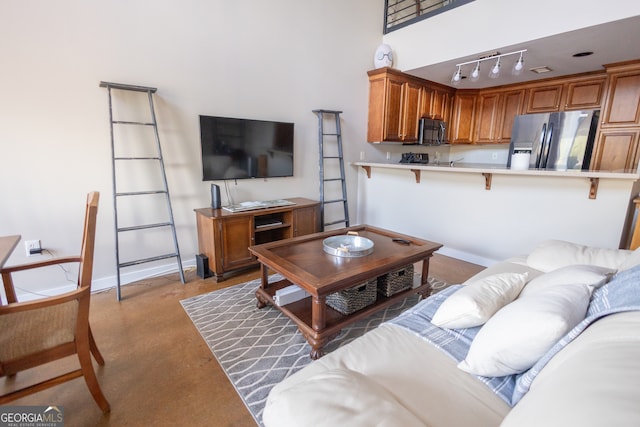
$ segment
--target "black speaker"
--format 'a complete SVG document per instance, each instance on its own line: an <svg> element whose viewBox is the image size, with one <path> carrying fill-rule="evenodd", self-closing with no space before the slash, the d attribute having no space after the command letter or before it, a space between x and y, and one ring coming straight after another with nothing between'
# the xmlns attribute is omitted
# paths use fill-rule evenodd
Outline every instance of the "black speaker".
<svg viewBox="0 0 640 427"><path fill-rule="evenodd" d="M217 209L221 208L221 199L220 190L219 186L215 184L211 184L211 207L215 209Z"/></svg>
<svg viewBox="0 0 640 427"><path fill-rule="evenodd" d="M212 276L212 273L209 268L208 257L203 254L197 254L196 257L197 271L197 275L201 278L205 279Z"/></svg>

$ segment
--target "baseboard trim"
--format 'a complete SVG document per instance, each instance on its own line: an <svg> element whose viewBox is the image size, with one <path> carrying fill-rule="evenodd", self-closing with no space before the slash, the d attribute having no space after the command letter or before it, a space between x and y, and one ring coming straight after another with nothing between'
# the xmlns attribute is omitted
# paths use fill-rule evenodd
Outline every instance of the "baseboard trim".
<svg viewBox="0 0 640 427"><path fill-rule="evenodd" d="M436 253L443 255L453 258L487 267L499 261L493 259L482 257L477 255L451 248L447 247L443 247Z"/></svg>
<svg viewBox="0 0 640 427"><path fill-rule="evenodd" d="M132 283L142 280L164 275L179 272L175 262L173 263L160 265L121 273L121 286L125 286ZM29 301L44 297L53 296L68 292L76 288L74 284L68 283L56 285L48 289L39 291L37 294L32 292L17 290L17 295L18 301ZM103 292L111 289L117 287L117 275L110 276L94 279L92 283L92 293ZM195 259L191 261L182 263L183 271L190 268L195 268Z"/></svg>

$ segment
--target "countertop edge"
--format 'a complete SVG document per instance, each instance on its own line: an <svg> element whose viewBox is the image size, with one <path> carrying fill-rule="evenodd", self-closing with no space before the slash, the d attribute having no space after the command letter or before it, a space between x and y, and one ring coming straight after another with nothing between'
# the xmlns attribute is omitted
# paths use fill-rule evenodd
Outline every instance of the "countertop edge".
<svg viewBox="0 0 640 427"><path fill-rule="evenodd" d="M500 166L493 167L465 166L429 165L416 163L410 164L386 163L363 162L362 161L349 163L354 166L406 170L416 170L432 172L459 173L474 173L523 176L561 177L578 178L592 178L611 179L636 180L640 179L640 174L636 172L596 171L586 171L576 170L560 171L531 169L525 170L513 170Z"/></svg>

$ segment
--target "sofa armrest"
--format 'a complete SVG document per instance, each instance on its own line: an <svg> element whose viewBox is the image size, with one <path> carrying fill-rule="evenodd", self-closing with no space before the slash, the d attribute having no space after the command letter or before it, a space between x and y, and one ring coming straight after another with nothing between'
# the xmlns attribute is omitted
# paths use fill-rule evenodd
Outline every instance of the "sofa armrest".
<svg viewBox="0 0 640 427"><path fill-rule="evenodd" d="M505 418L500 427L556 427L572 425L587 427L640 425L640 363L640 311L613 314L603 318L593 324L553 358L532 383L530 390Z"/></svg>

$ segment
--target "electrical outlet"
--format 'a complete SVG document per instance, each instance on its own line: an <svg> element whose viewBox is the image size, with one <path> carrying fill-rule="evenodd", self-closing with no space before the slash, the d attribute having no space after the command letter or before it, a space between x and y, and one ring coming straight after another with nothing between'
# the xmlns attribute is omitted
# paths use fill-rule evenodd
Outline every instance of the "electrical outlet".
<svg viewBox="0 0 640 427"><path fill-rule="evenodd" d="M497 152L493 152L492 155L492 160L497 160L498 156L498 153Z"/></svg>
<svg viewBox="0 0 640 427"><path fill-rule="evenodd" d="M40 240L27 240L26 242L25 240L25 245L26 255L28 256L39 255L42 253L42 249Z"/></svg>
<svg viewBox="0 0 640 427"><path fill-rule="evenodd" d="M390 152L386 152L386 159L389 160L391 159L391 154Z"/></svg>
<svg viewBox="0 0 640 427"><path fill-rule="evenodd" d="M366 152L362 151L360 153L360 160L363 161L365 160L365 153Z"/></svg>

